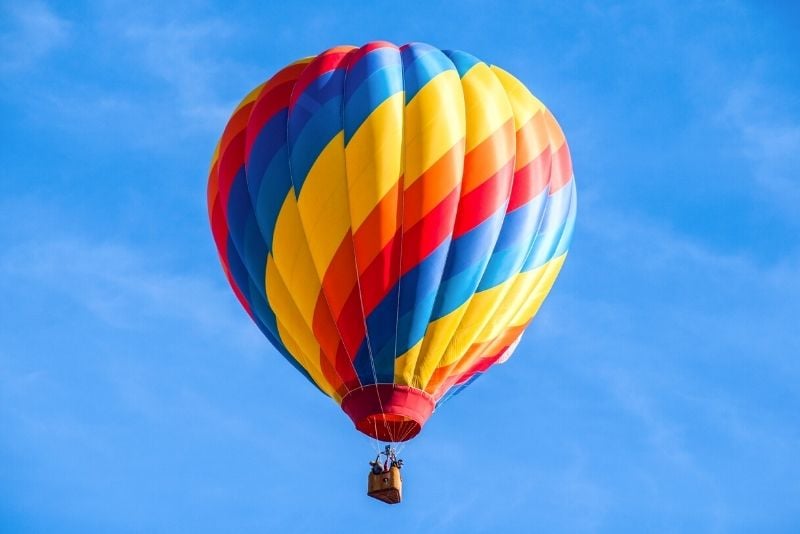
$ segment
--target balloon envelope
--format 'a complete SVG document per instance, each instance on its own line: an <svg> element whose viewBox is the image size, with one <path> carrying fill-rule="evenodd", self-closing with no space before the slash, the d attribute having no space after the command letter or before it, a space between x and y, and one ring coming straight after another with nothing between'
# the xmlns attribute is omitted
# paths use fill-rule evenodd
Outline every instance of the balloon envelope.
<svg viewBox="0 0 800 534"><path fill-rule="evenodd" d="M564 261L574 225L576 198L570 156L564 135L550 112L512 75L461 51L445 51L417 42L399 47L387 42L371 42L359 48L340 46L287 66L245 97L229 120L214 155L208 184L208 205L213 234L226 276L242 305L274 347L314 385L337 402L362 432L385 441L404 441L416 435L439 402L457 392L498 361L516 344L548 293Z"/></svg>

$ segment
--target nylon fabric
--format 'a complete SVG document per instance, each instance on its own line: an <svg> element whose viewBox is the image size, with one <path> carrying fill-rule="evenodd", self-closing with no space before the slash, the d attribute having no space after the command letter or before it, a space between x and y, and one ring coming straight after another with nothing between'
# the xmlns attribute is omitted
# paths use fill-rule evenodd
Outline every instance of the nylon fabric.
<svg viewBox="0 0 800 534"><path fill-rule="evenodd" d="M402 46L378 40L360 47L340 46L290 64L250 92L234 110L211 159L207 194L212 232L225 275L241 305L274 347L321 391L340 404L350 393L374 384L393 384L419 390L440 405L509 356L554 284L569 249L577 207L572 162L564 134L550 111L518 80L509 73L462 51L444 51L420 42Z"/></svg>

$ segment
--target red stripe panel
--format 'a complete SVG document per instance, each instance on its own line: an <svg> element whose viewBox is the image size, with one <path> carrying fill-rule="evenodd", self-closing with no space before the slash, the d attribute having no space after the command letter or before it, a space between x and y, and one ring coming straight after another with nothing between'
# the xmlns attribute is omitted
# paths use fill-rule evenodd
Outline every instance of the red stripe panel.
<svg viewBox="0 0 800 534"><path fill-rule="evenodd" d="M465 194L476 188L489 177L494 175L507 161L499 159L507 157L507 153L511 155L512 162L514 157L515 133L513 119L509 119L465 155L462 182L462 189Z"/></svg>
<svg viewBox="0 0 800 534"><path fill-rule="evenodd" d="M362 58L367 54L371 52L380 48L390 48L394 49L398 48L393 44L385 41L373 41L363 46L354 52L352 57L349 61L349 65L354 65Z"/></svg>
<svg viewBox="0 0 800 534"><path fill-rule="evenodd" d="M391 288L397 283L399 271L401 229L398 229L395 236L374 259L359 277L359 282L361 290L365 317L369 315L388 293Z"/></svg>
<svg viewBox="0 0 800 534"><path fill-rule="evenodd" d="M265 89L259 96L252 109L247 127L247 139L245 149L245 162L249 159L253 144L264 127L275 114L286 107L286 103L290 97L294 84L294 78L269 90Z"/></svg>
<svg viewBox="0 0 800 534"><path fill-rule="evenodd" d="M497 211L500 206L507 202L511 188L514 163L513 157L492 176L477 187L464 195L461 199L458 209L458 213L453 232L453 239L457 238L477 226Z"/></svg>
<svg viewBox="0 0 800 534"><path fill-rule="evenodd" d="M346 62L342 62L343 58L356 47L335 47L320 54L309 63L299 78L292 93L289 104L290 108L294 107L298 99L310 84L320 76L337 68L346 68Z"/></svg>
<svg viewBox="0 0 800 534"><path fill-rule="evenodd" d="M224 266L228 268L227 256L228 234L228 227L220 203L218 196L213 202L211 209L211 221L212 233L220 256Z"/></svg>
<svg viewBox="0 0 800 534"><path fill-rule="evenodd" d="M361 340L364 336L364 323L361 311L361 301L357 286L353 253L353 245L349 232L337 250L323 278L321 291L318 296L317 307L324 306L335 322L347 352L353 357L357 351Z"/></svg>
<svg viewBox="0 0 800 534"><path fill-rule="evenodd" d="M217 197L210 202L209 207L212 232L224 273L236 297L249 316L253 318L252 310L249 303L236 284L230 271L228 263L227 249L228 243L228 228ZM213 169L216 170L216 164Z"/></svg>
<svg viewBox="0 0 800 534"><path fill-rule="evenodd" d="M460 188L456 187L428 214L404 233L402 251L401 276L405 274L416 266L440 245L445 239L451 235L453 226L458 209Z"/></svg>
<svg viewBox="0 0 800 534"><path fill-rule="evenodd" d="M314 58L306 58L293 64L287 66L274 75L266 84L263 91L271 91L276 87L290 81L294 82L298 78L313 59Z"/></svg>
<svg viewBox="0 0 800 534"><path fill-rule="evenodd" d="M349 357L345 346L340 342L337 348L336 357L336 368L339 373L345 380L345 384L349 390L355 389L361 385L358 376L354 374L354 369L352 361L354 358Z"/></svg>
<svg viewBox="0 0 800 534"><path fill-rule="evenodd" d="M219 163L219 176L218 181L219 193L218 198L222 208L223 213L227 216L228 203L230 191L234 178L243 166L243 160L245 136L245 132L241 130L230 142L226 151L221 155Z"/></svg>
<svg viewBox="0 0 800 534"><path fill-rule="evenodd" d="M506 212L511 212L529 202L543 191L550 181L551 153L549 148L545 148L543 152L525 166L516 171L508 206Z"/></svg>
<svg viewBox="0 0 800 534"><path fill-rule="evenodd" d="M243 132L246 128L253 105L252 101L235 112L227 123L219 144L219 159L221 159L228 149L232 140Z"/></svg>
<svg viewBox="0 0 800 534"><path fill-rule="evenodd" d="M219 193L218 184L218 159L214 159L209 173L207 192L207 206L210 221L213 211L213 207Z"/></svg>
<svg viewBox="0 0 800 534"><path fill-rule="evenodd" d="M551 188L551 195L567 184L571 180L572 174L572 165L568 146L566 142L554 153L550 182Z"/></svg>
<svg viewBox="0 0 800 534"><path fill-rule="evenodd" d="M320 345L322 358L328 365L330 371L334 373L334 379L326 376L332 384L344 382L348 390L356 387L360 384L340 339L338 330L331 317L329 308L323 298L318 298L314 312L313 325L313 332L315 337Z"/></svg>
<svg viewBox="0 0 800 534"><path fill-rule="evenodd" d="M484 372L501 358L503 354L508 347L502 349L495 355L478 359L468 371L461 375L455 385L460 385L466 382L476 374L482 372Z"/></svg>
<svg viewBox="0 0 800 534"><path fill-rule="evenodd" d="M263 128L276 113L287 106L295 83L312 59L308 59L286 67L273 76L264 86L254 102L247 126L248 133L245 149L245 162L249 159L253 144Z"/></svg>
<svg viewBox="0 0 800 534"><path fill-rule="evenodd" d="M431 166L403 192L403 224L404 228L410 228L429 213L434 207L433 202L442 199L455 187L460 188L464 159L464 142L463 137Z"/></svg>
<svg viewBox="0 0 800 534"><path fill-rule="evenodd" d="M496 356L495 360L501 356L505 349L513 343L525 329L525 325L508 328L495 338L489 341L471 345L462 358L453 364L444 368L436 369L426 389L434 395L437 399L444 395L454 385L465 382L475 373L474 369L482 365L481 361L488 358L492 358Z"/></svg>
<svg viewBox="0 0 800 534"><path fill-rule="evenodd" d="M384 196L373 209L356 232L353 240L356 254L359 273L359 283L364 309L364 315L367 317L399 279L401 226L398 194L401 185L399 180Z"/></svg>
<svg viewBox="0 0 800 534"><path fill-rule="evenodd" d="M324 353L321 349L319 355L320 365L320 369L328 382L332 385L339 395L343 396L348 393L351 388L344 383L337 373L337 369ZM359 387L357 383L355 387Z"/></svg>
<svg viewBox="0 0 800 534"><path fill-rule="evenodd" d="M373 208L369 214L356 231L353 237L353 241L356 257L356 262L360 275L370 265L378 254L386 247L387 243L391 243L391 238L397 231L401 224L399 207L400 201L398 194L401 183L398 181Z"/></svg>
<svg viewBox="0 0 800 534"><path fill-rule="evenodd" d="M321 284L333 316L338 319L352 291L356 286L356 268L353 256L353 244L350 232L349 231L336 251L325 273Z"/></svg>
<svg viewBox="0 0 800 534"><path fill-rule="evenodd" d="M354 358L365 335L365 326L360 295L356 286L351 293L344 306L340 315L337 319L337 326L342 337L347 351L350 356Z"/></svg>

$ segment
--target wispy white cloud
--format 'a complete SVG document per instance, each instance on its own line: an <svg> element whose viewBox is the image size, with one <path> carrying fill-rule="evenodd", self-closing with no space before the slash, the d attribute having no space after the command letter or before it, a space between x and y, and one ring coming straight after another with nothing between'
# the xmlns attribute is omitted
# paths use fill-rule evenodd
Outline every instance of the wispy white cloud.
<svg viewBox="0 0 800 534"><path fill-rule="evenodd" d="M71 25L66 19L62 18L45 3L40 1L7 3L1 8L8 17L8 25L0 34L0 68L12 70L32 67L54 50L68 43L71 35Z"/></svg>
<svg viewBox="0 0 800 534"><path fill-rule="evenodd" d="M220 82L236 74L241 68L218 59L213 53L213 44L226 41L233 33L233 29L221 20L203 20L193 23L180 23L174 22L162 24L145 21L127 22L119 29L127 49L136 51L135 58L148 74L166 84L175 108L184 120L190 121L194 127L219 128L235 103L222 101L219 94Z"/></svg>
<svg viewBox="0 0 800 534"><path fill-rule="evenodd" d="M800 200L800 118L793 116L785 104L787 97L775 89L769 88L764 80L753 79L746 80L730 89L727 99L721 103L720 120L734 129L741 141L741 152L750 162L757 187L763 190L772 201L788 212L795 213Z"/></svg>
<svg viewBox="0 0 800 534"><path fill-rule="evenodd" d="M598 391L598 400L614 408L615 418L629 421L629 428L613 430L640 437L643 443L627 443L625 452L639 463L629 467L652 485L652 498L657 499L666 472L680 473L680 478L703 495L708 507L703 511L709 528L724 532L734 514L759 517L765 510L756 504L747 510L731 508L738 497L732 495L727 474L719 471L714 447L730 462L740 461L741 451L756 450L770 459L762 464L765 478L784 475L780 466L792 461L791 450L800 446L800 428L786 426L782 410L800 400L795 393L786 393L776 402L771 389L785 390L784 380L792 383L800 379L800 367L795 356L800 352L800 333L785 327L795 319L800 298L800 258L790 252L771 262L750 254L722 252L666 226L664 222L623 213L592 194L584 196L583 211L592 220L579 223L573 255L568 260L563 274L572 281L559 283L526 337L520 351L559 366L568 384L573 374ZM588 486L597 485L599 497L609 502L620 496L588 473ZM739 387L738 369L757 370L758 377L747 388ZM760 478L752 483L767 492L771 491ZM591 461L601 461L588 451ZM517 357L514 366L525 360Z"/></svg>
<svg viewBox="0 0 800 534"><path fill-rule="evenodd" d="M174 150L180 140L219 134L236 101L254 84L251 70L248 66L227 57L221 45L233 39L234 32L222 17L171 18L155 16L147 9L117 5L101 8L82 20L80 32L72 31L72 25L58 17L43 4L34 4L27 12L14 7L20 21L0 43L11 64L29 64L42 58L57 46L70 42L72 56L82 56L97 68L90 70L55 66L47 72L48 84L41 84L22 71L13 72L16 83L7 96L30 115L30 124L40 124L50 130L78 133L82 138L112 139L118 147L167 151ZM226 89L233 82L237 88L233 96L227 94Z"/></svg>
<svg viewBox="0 0 800 534"><path fill-rule="evenodd" d="M206 336L223 335L251 353L264 345L257 330L235 306L221 278L216 282L195 274L169 271L158 267L152 256L130 245L107 242L97 242L82 236L65 236L46 239L33 239L9 246L0 258L0 267L7 284L15 280L57 293L75 302L111 328L126 330L145 331L156 321L167 319L191 324L194 331Z"/></svg>

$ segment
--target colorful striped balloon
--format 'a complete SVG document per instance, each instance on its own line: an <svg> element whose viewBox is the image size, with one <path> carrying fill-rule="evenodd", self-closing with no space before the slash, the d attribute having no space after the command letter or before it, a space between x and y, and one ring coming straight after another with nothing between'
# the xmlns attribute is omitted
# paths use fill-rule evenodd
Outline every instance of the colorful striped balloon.
<svg viewBox="0 0 800 534"><path fill-rule="evenodd" d="M574 224L576 197L569 152L563 133L549 111L512 75L461 51L444 51L418 42L399 47L387 42L372 42L358 48L343 45L289 65L247 95L230 118L213 157L208 184L208 204L212 230L225 273L241 304L277 350L318 388L341 405L359 430L379 440L398 442L415 437L436 406L510 354L549 291L565 259Z"/></svg>

